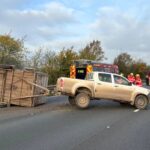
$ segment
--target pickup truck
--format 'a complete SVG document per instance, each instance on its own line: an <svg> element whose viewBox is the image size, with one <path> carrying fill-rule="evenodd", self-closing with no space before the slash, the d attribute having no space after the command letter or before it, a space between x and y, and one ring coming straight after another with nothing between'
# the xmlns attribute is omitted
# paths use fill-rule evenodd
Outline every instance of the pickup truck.
<svg viewBox="0 0 150 150"><path fill-rule="evenodd" d="M56 87L58 92L61 92L62 95L68 95L68 99L70 104L74 106L74 105L78 107L83 109L88 107L90 103L90 99L91 100L97 99L95 100L104 99L111 100L119 102L121 104L128 103L135 106L138 109L144 109L148 106L150 98L150 90L149 90L145 88L134 85L127 79L124 77L120 75L112 73L100 72L94 72L87 74L86 80L74 79L63 77L58 78Z"/></svg>

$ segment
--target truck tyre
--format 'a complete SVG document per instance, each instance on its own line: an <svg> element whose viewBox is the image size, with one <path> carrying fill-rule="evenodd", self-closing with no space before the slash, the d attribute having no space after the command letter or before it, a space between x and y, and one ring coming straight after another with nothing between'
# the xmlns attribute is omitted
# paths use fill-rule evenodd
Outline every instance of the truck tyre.
<svg viewBox="0 0 150 150"><path fill-rule="evenodd" d="M140 95L136 97L135 100L134 104L137 109L145 109L148 105L148 101L147 97L143 95Z"/></svg>
<svg viewBox="0 0 150 150"><path fill-rule="evenodd" d="M75 100L75 98L70 96L69 95L68 100L70 104L70 105L75 106L76 105Z"/></svg>
<svg viewBox="0 0 150 150"><path fill-rule="evenodd" d="M88 94L84 93L78 93L75 98L75 100L77 107L83 109L88 108L90 101L90 96L89 98Z"/></svg>

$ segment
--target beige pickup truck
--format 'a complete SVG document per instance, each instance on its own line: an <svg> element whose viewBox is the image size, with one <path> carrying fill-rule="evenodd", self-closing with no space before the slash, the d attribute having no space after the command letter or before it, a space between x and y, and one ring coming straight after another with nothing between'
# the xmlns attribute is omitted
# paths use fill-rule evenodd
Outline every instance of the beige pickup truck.
<svg viewBox="0 0 150 150"><path fill-rule="evenodd" d="M68 99L70 104L76 106L80 108L86 108L90 105L90 100L92 100L97 99L95 100L102 99L113 100L117 101L122 104L127 103L128 103L135 106L136 108L140 109L144 109L148 106L150 98L150 90L149 90L145 88L136 86L129 82L126 78L121 76L117 74L102 72L92 72L87 75L86 80L73 79L64 77L60 77L57 81L57 91L62 93L60 94L64 95L68 95Z"/></svg>

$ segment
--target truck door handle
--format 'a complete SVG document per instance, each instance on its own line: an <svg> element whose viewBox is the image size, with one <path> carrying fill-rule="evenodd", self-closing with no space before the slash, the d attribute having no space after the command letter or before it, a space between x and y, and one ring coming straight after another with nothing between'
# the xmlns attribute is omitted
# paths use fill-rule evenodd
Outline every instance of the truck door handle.
<svg viewBox="0 0 150 150"><path fill-rule="evenodd" d="M114 87L118 87L116 84Z"/></svg>
<svg viewBox="0 0 150 150"><path fill-rule="evenodd" d="M98 83L98 85L101 85L101 83Z"/></svg>

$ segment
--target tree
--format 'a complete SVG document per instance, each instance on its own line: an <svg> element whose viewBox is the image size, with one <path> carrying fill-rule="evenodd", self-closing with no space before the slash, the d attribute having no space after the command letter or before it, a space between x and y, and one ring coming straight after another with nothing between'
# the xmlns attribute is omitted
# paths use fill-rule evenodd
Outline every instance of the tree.
<svg viewBox="0 0 150 150"><path fill-rule="evenodd" d="M23 58L23 53L25 49L24 48L23 39L16 39L12 37L9 35L0 35L0 63L2 64L15 65L17 67L21 67L21 62Z"/></svg>
<svg viewBox="0 0 150 150"><path fill-rule="evenodd" d="M135 59L132 65L131 64L131 69L130 70L135 74L140 74L141 77L144 78L146 73L149 69L149 68L145 62L144 62L140 59L136 60Z"/></svg>
<svg viewBox="0 0 150 150"><path fill-rule="evenodd" d="M126 76L130 73L132 72L134 75L139 74L141 74L139 75L143 78L145 78L146 72L148 72L150 67L144 62L142 62L144 61L140 59L136 60L132 59L130 55L126 53L121 53L121 54L117 56L114 60L114 64L118 65L120 72L122 73Z"/></svg>
<svg viewBox="0 0 150 150"><path fill-rule="evenodd" d="M49 78L49 84L56 84L56 81L59 76L60 73L59 72L57 57L55 52L50 50L46 51L44 55L42 64L41 68L41 72L42 71L48 74Z"/></svg>
<svg viewBox="0 0 150 150"><path fill-rule="evenodd" d="M104 52L103 52L101 47L100 46L100 42L98 41L94 41L88 45L87 46L87 47L80 51L79 52L79 53L74 50L73 47L71 47L67 49L64 48L60 51L56 53L54 51L48 50L43 52L43 49L39 49L33 56L31 60L33 61L29 64L32 64L33 67L46 73L49 75L49 84L55 84L58 77L63 76L69 76L70 72L70 66L73 62L74 60L81 59L100 60L102 60L104 57Z"/></svg>
<svg viewBox="0 0 150 150"><path fill-rule="evenodd" d="M46 54L45 55L45 50L42 48L37 49L39 50L35 50L35 52L31 55L30 53L31 56L28 57L26 61L27 63L25 64L29 66L27 67L35 68L33 69L40 70L41 69L43 64L45 63L45 59L44 58Z"/></svg>
<svg viewBox="0 0 150 150"><path fill-rule="evenodd" d="M38 49L33 55L32 54L31 61L29 61L29 67L35 68L37 70L42 71L48 74L49 78L49 84L56 84L56 81L58 77L63 76L69 76L69 70L70 66L72 63L72 61L77 59L78 57L78 53L76 53L73 49L73 47L72 47L68 49L63 49L59 52L56 54L54 51L50 50L44 50L44 48L42 48Z"/></svg>
<svg viewBox="0 0 150 150"><path fill-rule="evenodd" d="M96 60L100 61L104 59L104 51L103 51L101 46L101 42L97 40L98 41L94 41L89 44L83 49L79 51L79 58L81 59Z"/></svg>
<svg viewBox="0 0 150 150"><path fill-rule="evenodd" d="M78 59L78 53L76 53L73 49L73 47L70 48L65 50L64 48L62 51L61 50L57 56L58 66L59 69L61 74L65 76L69 76L69 71L70 65L71 65L73 61Z"/></svg>
<svg viewBox="0 0 150 150"><path fill-rule="evenodd" d="M126 53L122 53L118 55L114 60L114 64L118 65L120 72L123 73L126 77L128 73L129 74L131 71L131 69L130 68L133 63L133 60L129 54Z"/></svg>

